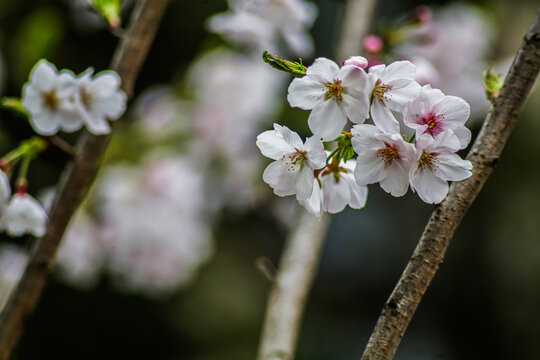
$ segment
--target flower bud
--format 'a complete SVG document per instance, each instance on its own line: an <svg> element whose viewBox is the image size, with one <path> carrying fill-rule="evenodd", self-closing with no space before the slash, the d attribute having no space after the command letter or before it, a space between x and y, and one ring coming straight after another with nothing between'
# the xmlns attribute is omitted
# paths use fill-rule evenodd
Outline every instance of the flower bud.
<svg viewBox="0 0 540 360"><path fill-rule="evenodd" d="M344 66L347 65L351 65L364 69L366 68L368 64L368 60L365 58L361 56L352 56L347 59L348 60L343 61L342 65Z"/></svg>
<svg viewBox="0 0 540 360"><path fill-rule="evenodd" d="M381 38L375 35L369 35L364 38L363 43L364 48L369 52L374 53L376 53L382 50L383 46L383 42Z"/></svg>

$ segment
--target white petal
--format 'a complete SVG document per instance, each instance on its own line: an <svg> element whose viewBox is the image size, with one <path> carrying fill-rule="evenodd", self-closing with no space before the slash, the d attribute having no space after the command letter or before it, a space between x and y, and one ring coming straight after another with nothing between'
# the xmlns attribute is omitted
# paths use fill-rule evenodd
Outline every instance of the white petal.
<svg viewBox="0 0 540 360"><path fill-rule="evenodd" d="M47 136L53 135L57 133L60 127L60 124L57 117L53 113L49 112L43 112L38 115L30 116L30 123L36 133Z"/></svg>
<svg viewBox="0 0 540 360"><path fill-rule="evenodd" d="M449 188L447 182L435 176L433 172L429 170L416 168L414 171L411 171L411 185L423 201L427 203L436 204L440 203L446 196Z"/></svg>
<svg viewBox="0 0 540 360"><path fill-rule="evenodd" d="M374 99L374 100L371 106L371 113L372 119L376 126L380 129L388 133L400 133L400 128L399 123L392 113L390 109L378 99Z"/></svg>
<svg viewBox="0 0 540 360"><path fill-rule="evenodd" d="M312 111L308 119L308 125L313 134L325 140L332 140L340 134L347 121L347 117L339 105L336 100L329 99L318 104Z"/></svg>
<svg viewBox="0 0 540 360"><path fill-rule="evenodd" d="M332 174L321 177L321 180L323 192L323 210L333 214L340 212L344 209L349 202L350 198L350 191L348 186L346 182L341 180L337 182Z"/></svg>
<svg viewBox="0 0 540 360"><path fill-rule="evenodd" d="M303 201L307 199L311 194L313 187L313 182L314 176L313 169L308 166L304 166L300 171L298 176L296 179L295 190L296 188L296 196L298 201Z"/></svg>
<svg viewBox="0 0 540 360"><path fill-rule="evenodd" d="M437 114L442 114L444 117L444 124L453 123L456 125L463 125L468 119L470 115L470 107L468 103L464 100L458 97L452 96L445 96L445 98L433 107L433 111Z"/></svg>
<svg viewBox="0 0 540 360"><path fill-rule="evenodd" d="M470 161L461 159L457 154L446 154L437 156L438 162L434 172L435 176L436 176L443 180L454 181L460 181L465 179L471 176L472 165Z"/></svg>
<svg viewBox="0 0 540 360"><path fill-rule="evenodd" d="M350 121L357 124L360 124L364 122L366 118L369 111L369 101L368 96L363 93L358 93L362 96L358 97L354 97L348 94L342 94L342 103L346 114Z"/></svg>
<svg viewBox="0 0 540 360"><path fill-rule="evenodd" d="M257 136L256 144L260 150L263 155L272 159L277 160L281 158L284 154L288 154L293 152L296 150L288 143L287 143L283 137L277 134L277 131L273 130L268 130Z"/></svg>
<svg viewBox="0 0 540 360"><path fill-rule="evenodd" d="M91 107L93 111L96 111L97 113L105 115L108 119L113 120L117 119L124 113L126 109L126 105L127 97L125 93L120 91L118 91L105 96L99 96L93 99Z"/></svg>
<svg viewBox="0 0 540 360"><path fill-rule="evenodd" d="M381 134L381 130L375 126L368 124L362 124L360 125L355 125L351 130L352 138L351 143L355 151L359 154L363 153L365 151L374 150L378 150L382 145L381 141L379 141L377 136Z"/></svg>
<svg viewBox="0 0 540 360"><path fill-rule="evenodd" d="M116 72L112 71L104 71L95 75L91 82L87 85L87 89L90 93L98 95L107 95L117 91L120 86L121 80L119 76Z"/></svg>
<svg viewBox="0 0 540 360"><path fill-rule="evenodd" d="M1 169L0 172L0 205L2 205L8 200L11 195L11 189L8 177L7 176Z"/></svg>
<svg viewBox="0 0 540 360"><path fill-rule="evenodd" d="M319 169L325 166L327 154L324 150L324 146L319 138L312 136L306 140L304 147L307 151L308 165L313 169Z"/></svg>
<svg viewBox="0 0 540 360"><path fill-rule="evenodd" d="M35 65L31 71L30 76L30 82L41 90L46 91L50 90L53 86L57 75L57 70L55 66L51 63L43 59Z"/></svg>
<svg viewBox="0 0 540 360"><path fill-rule="evenodd" d="M457 137L460 143L460 149L463 149L467 147L470 142L472 135L470 130L464 126L459 126L453 129L454 133Z"/></svg>
<svg viewBox="0 0 540 360"><path fill-rule="evenodd" d="M282 136L284 140L294 148L298 148L303 146L303 143L299 135L295 132L289 129L288 127L279 125L280 124L275 123L274 128L278 134Z"/></svg>
<svg viewBox="0 0 540 360"><path fill-rule="evenodd" d="M306 200L299 203L305 207L308 212L314 215L319 218L321 217L322 213L322 191L317 180L313 180L313 186L311 196Z"/></svg>
<svg viewBox="0 0 540 360"><path fill-rule="evenodd" d="M388 92L390 99L387 104L391 109L395 111L402 112L407 104L411 102L419 95L420 91L420 85L414 81L408 85L397 89L393 89Z"/></svg>
<svg viewBox="0 0 540 360"><path fill-rule="evenodd" d="M85 114L88 115L84 117L85 121L85 125L89 132L95 135L101 135L108 134L111 129L109 124L107 120L103 117L93 116L89 114Z"/></svg>
<svg viewBox="0 0 540 360"><path fill-rule="evenodd" d="M310 78L306 76L302 78L297 78L292 81L288 89L287 99L291 107L297 107L306 110L313 109L316 105L324 100L324 96L326 91L326 87Z"/></svg>
<svg viewBox="0 0 540 360"><path fill-rule="evenodd" d="M460 142L459 140L452 130L447 130L442 132L437 136L434 139L433 143L429 147L430 152L439 152L443 151L450 152L456 152L460 147Z"/></svg>
<svg viewBox="0 0 540 360"><path fill-rule="evenodd" d="M408 189L409 181L409 173L408 169L402 161L393 160L390 164L386 166L384 173L384 177L380 181L380 185L382 189L393 196L398 197L405 195Z"/></svg>
<svg viewBox="0 0 540 360"><path fill-rule="evenodd" d="M378 156L376 151L371 151L369 152L364 152L359 154L356 160L356 165L354 173L354 177L359 185L364 186L378 182L382 180L384 176L384 161Z"/></svg>
<svg viewBox="0 0 540 360"><path fill-rule="evenodd" d="M352 65L343 66L339 71L338 79L342 81L342 86L348 89L355 89L361 91L365 91L366 86L367 82L367 75L364 70L358 67Z"/></svg>
<svg viewBox="0 0 540 360"><path fill-rule="evenodd" d="M339 70L338 65L334 62L326 58L317 58L311 66L307 68L306 75L315 80L323 84L329 82L333 82L337 77Z"/></svg>
<svg viewBox="0 0 540 360"><path fill-rule="evenodd" d="M396 88L405 86L409 84L409 82L413 81L415 77L415 65L408 61L397 61L388 65L382 73L381 76L381 82L388 85L392 85Z"/></svg>
<svg viewBox="0 0 540 360"><path fill-rule="evenodd" d="M349 187L350 195L349 206L354 209L360 209L364 207L366 203L367 199L368 190L366 186L361 186L357 184L353 176L346 174L341 176L341 180L345 181Z"/></svg>
<svg viewBox="0 0 540 360"><path fill-rule="evenodd" d="M269 164L263 173L263 180L268 184L274 189L274 193L279 196L286 196L295 194L295 176L289 172L285 166L278 161L275 161Z"/></svg>

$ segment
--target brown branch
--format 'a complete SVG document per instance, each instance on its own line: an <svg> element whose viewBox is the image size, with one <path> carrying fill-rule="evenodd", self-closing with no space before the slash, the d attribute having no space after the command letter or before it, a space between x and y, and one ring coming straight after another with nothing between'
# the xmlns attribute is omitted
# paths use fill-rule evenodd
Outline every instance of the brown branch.
<svg viewBox="0 0 540 360"><path fill-rule="evenodd" d="M540 67L540 10L531 27L525 36L498 97L494 100L492 108L472 149L467 157L473 164L473 175L464 181L453 183L446 199L436 207L407 266L394 290L385 304L361 360L385 360L392 359L410 321L415 311L442 261L450 240L465 214L485 183L497 163L503 148L517 120L520 111L538 75Z"/></svg>
<svg viewBox="0 0 540 360"><path fill-rule="evenodd" d="M303 211L294 229L287 240L282 256L277 276L274 282L269 298L258 353L257 360L292 360L294 357L300 324L309 292L317 271L318 264L331 220L331 216L325 213L318 222L312 215ZM336 48L337 60L353 55L357 55L360 51L361 40L368 28L374 6L376 0L348 0L345 6L344 15L346 19L342 23L340 41Z"/></svg>
<svg viewBox="0 0 540 360"><path fill-rule="evenodd" d="M40 239L36 241L31 253L29 262L22 278L0 317L0 360L8 360L19 338L24 322L34 309L38 301L47 279L53 267L57 250L70 219L86 195L92 183L100 164L100 160L111 138L111 134L104 136L95 136L85 132L78 143L77 154L62 176L60 181L58 193L49 216L46 234ZM148 52L167 4L168 0L141 0L137 4L132 15L131 24L125 36L121 41L111 63L111 68L117 71L122 80L122 89L131 97L135 81Z"/></svg>

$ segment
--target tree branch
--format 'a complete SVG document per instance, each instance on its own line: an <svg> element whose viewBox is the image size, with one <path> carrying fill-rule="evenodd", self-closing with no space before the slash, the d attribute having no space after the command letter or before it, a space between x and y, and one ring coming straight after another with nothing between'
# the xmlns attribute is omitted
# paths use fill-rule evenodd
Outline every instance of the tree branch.
<svg viewBox="0 0 540 360"><path fill-rule="evenodd" d="M473 175L464 181L453 183L446 199L435 208L416 248L396 287L385 304L361 360L385 360L392 359L408 325L415 311L442 261L450 241L462 219L496 165L503 148L516 122L520 111L538 75L540 67L540 10L531 27L525 36L498 97L494 100L492 108L488 115L471 151L467 157L473 164Z"/></svg>
<svg viewBox="0 0 540 360"><path fill-rule="evenodd" d="M300 324L308 294L311 288L317 269L323 246L331 220L331 216L324 213L319 221L307 212L303 211L294 229L291 233L285 245L276 280L273 286L269 297L262 334L259 346L258 360L292 360L294 357ZM361 49L361 40L368 28L374 6L375 0L348 0L344 9L345 19L342 24L339 44L336 49L338 61L350 56L359 54Z"/></svg>
<svg viewBox="0 0 540 360"><path fill-rule="evenodd" d="M77 155L65 171L60 181L59 189L49 216L46 234L34 244L27 267L22 278L0 317L0 360L8 360L19 338L24 322L34 309L37 303L54 264L56 253L64 233L72 216L86 195L99 167L101 158L111 138L111 134L103 136L95 136L88 133L84 133L78 143ZM117 71L122 80L122 89L131 97L135 81L148 52L167 4L168 0L140 0L133 12L130 27L117 48L110 67Z"/></svg>
<svg viewBox="0 0 540 360"><path fill-rule="evenodd" d="M336 51L336 56L338 61L342 61L351 56L360 55L362 40L368 30L371 18L372 18L375 6L375 0L347 0L343 12L343 24Z"/></svg>

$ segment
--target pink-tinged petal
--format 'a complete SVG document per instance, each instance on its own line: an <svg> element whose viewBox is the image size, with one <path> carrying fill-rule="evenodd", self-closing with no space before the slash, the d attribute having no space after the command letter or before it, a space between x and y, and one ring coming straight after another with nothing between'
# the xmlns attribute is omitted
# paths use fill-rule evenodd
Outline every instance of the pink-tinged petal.
<svg viewBox="0 0 540 360"><path fill-rule="evenodd" d="M313 185L312 192L310 197L304 201L300 202L301 205L305 207L308 212L312 214L318 218L320 218L322 214L322 190L317 180L313 180Z"/></svg>
<svg viewBox="0 0 540 360"><path fill-rule="evenodd" d="M379 100L375 98L371 106L371 111L370 111L372 119L376 126L383 131L389 133L399 133L400 131L399 123L392 113L390 109Z"/></svg>
<svg viewBox="0 0 540 360"><path fill-rule="evenodd" d="M384 64L380 64L382 65L371 66L368 71L368 74L371 75L370 78L373 78L375 81L381 77L384 70L385 70L386 66Z"/></svg>
<svg viewBox="0 0 540 360"><path fill-rule="evenodd" d="M400 87L408 85L415 77L415 65L408 61L397 61L388 65L385 69L381 75L381 79L382 83L396 87Z"/></svg>
<svg viewBox="0 0 540 360"><path fill-rule="evenodd" d="M312 109L320 102L324 101L324 97L327 90L325 86L306 76L302 78L297 78L292 81L288 89L287 99L291 107L297 107L306 110Z"/></svg>
<svg viewBox="0 0 540 360"><path fill-rule="evenodd" d="M409 173L408 169L403 162L394 160L390 164L386 166L383 173L384 177L380 181L380 186L385 192L389 193L393 196L398 197L405 195L408 189L409 183Z"/></svg>
<svg viewBox="0 0 540 360"><path fill-rule="evenodd" d="M471 140L472 135L470 130L464 126L459 126L453 129L454 133L457 137L460 143L460 149L463 149L467 147Z"/></svg>
<svg viewBox="0 0 540 360"><path fill-rule="evenodd" d="M299 135L295 132L289 129L288 127L279 125L280 124L275 123L274 128L278 135L282 136L285 141L293 147L296 148L302 147L303 143Z"/></svg>
<svg viewBox="0 0 540 360"><path fill-rule="evenodd" d="M447 182L435 176L432 171L424 169L415 168L411 173L411 185L413 188L424 202L432 204L438 204L447 196L449 187Z"/></svg>
<svg viewBox="0 0 540 360"><path fill-rule="evenodd" d="M328 82L333 82L337 78L339 71L338 65L334 62L326 58L317 58L311 66L306 69L306 75L318 82L324 84Z"/></svg>
<svg viewBox="0 0 540 360"><path fill-rule="evenodd" d="M360 125L355 125L351 130L352 137L351 142L354 149L358 154L362 153L366 151L374 150L378 150L382 144L380 140L376 137L381 134L381 130L375 126L368 124L362 124Z"/></svg>
<svg viewBox="0 0 540 360"><path fill-rule="evenodd" d="M57 133L60 127L58 119L53 113L49 112L43 112L37 115L30 116L30 123L35 132L41 135L49 136Z"/></svg>
<svg viewBox="0 0 540 360"><path fill-rule="evenodd" d="M366 203L367 199L368 190L366 186L361 186L357 184L353 176L349 175L342 175L339 181L345 181L349 187L350 195L349 206L354 209L360 209L364 207Z"/></svg>
<svg viewBox="0 0 540 360"><path fill-rule="evenodd" d="M266 167L263 173L263 179L270 187L274 189L274 193L279 196L287 196L295 194L295 176L290 173L287 169L282 163L278 161L274 161Z"/></svg>
<svg viewBox="0 0 540 360"><path fill-rule="evenodd" d="M421 89L421 93L420 95L424 101L429 102L429 104L434 105L444 99L446 95L440 90L438 89L434 89L428 84L429 85L424 85Z"/></svg>
<svg viewBox="0 0 540 360"><path fill-rule="evenodd" d="M363 93L360 93L361 97L353 97L348 94L342 94L342 103L346 114L350 121L354 123L359 124L363 123L366 119L367 115L369 112L369 103L368 96Z"/></svg>
<svg viewBox="0 0 540 360"><path fill-rule="evenodd" d="M313 169L308 166L304 166L300 171L296 179L295 187L297 200L302 201L306 200L311 194L313 187L313 182L314 176Z"/></svg>
<svg viewBox="0 0 540 360"><path fill-rule="evenodd" d="M283 137L277 134L277 131L272 130L268 130L257 136L256 144L260 150L263 155L272 159L276 160L280 159L286 154L294 152L296 150L290 144L285 141Z"/></svg>
<svg viewBox="0 0 540 360"><path fill-rule="evenodd" d="M424 149L431 148L433 143L434 143L434 139L431 135L426 133L427 134L422 134L416 137L416 146L418 151L417 158L421 156L423 148Z"/></svg>
<svg viewBox="0 0 540 360"><path fill-rule="evenodd" d="M322 188L323 190L323 210L333 214L341 212L346 206L349 202L350 198L350 191L347 183L340 178L340 180L336 181L334 176L331 174L321 177Z"/></svg>
<svg viewBox="0 0 540 360"><path fill-rule="evenodd" d="M365 57L359 56L352 56L345 60L343 61L342 65L345 66L350 65L358 67L362 69L365 69L368 65L368 61Z"/></svg>
<svg viewBox="0 0 540 360"><path fill-rule="evenodd" d="M420 91L420 85L414 81L406 86L388 91L390 99L387 104L389 108L395 111L401 112L405 109L406 105L414 100L419 95Z"/></svg>
<svg viewBox="0 0 540 360"><path fill-rule="evenodd" d="M461 159L457 154L445 154L437 156L437 165L434 172L435 176L443 180L454 181L460 181L466 179L472 175L472 165L470 161Z"/></svg>
<svg viewBox="0 0 540 360"><path fill-rule="evenodd" d="M314 135L321 138L326 141L335 139L341 132L347 121L347 117L337 101L333 100L326 100L323 102L318 104L312 111L308 119L308 124L310 129Z"/></svg>
<svg viewBox="0 0 540 360"><path fill-rule="evenodd" d="M458 97L452 96L445 96L445 98L439 102L435 106L434 104L433 110L436 114L440 114L444 116L444 124L454 123L456 125L464 125L468 119L470 115L470 107L468 103L464 100Z"/></svg>
<svg viewBox="0 0 540 360"><path fill-rule="evenodd" d="M358 67L350 65L346 65L348 66L344 66L339 70L338 79L342 81L342 86L347 89L355 89L360 91L364 91L366 87L368 77L364 70Z"/></svg>
<svg viewBox="0 0 540 360"><path fill-rule="evenodd" d="M364 186L378 182L382 180L384 176L383 169L384 171L384 163L382 159L378 156L376 151L372 151L370 152L364 152L359 154L356 160L356 166L354 171L354 175L356 180L359 185Z"/></svg>
<svg viewBox="0 0 540 360"><path fill-rule="evenodd" d="M30 76L30 82L39 89L43 91L47 91L51 89L54 85L57 74L57 70L55 66L51 63L43 59L35 65L31 71Z"/></svg>

